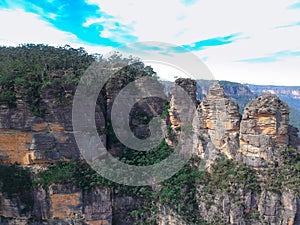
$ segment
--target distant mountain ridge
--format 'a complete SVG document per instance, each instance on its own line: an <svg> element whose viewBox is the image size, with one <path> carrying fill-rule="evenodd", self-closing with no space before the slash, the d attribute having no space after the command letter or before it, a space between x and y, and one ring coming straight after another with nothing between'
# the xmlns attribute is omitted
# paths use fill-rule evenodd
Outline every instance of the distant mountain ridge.
<svg viewBox="0 0 300 225"><path fill-rule="evenodd" d="M283 100L287 102L290 106L299 110L300 108L300 87L298 86L278 86L264 85L260 85L244 84L255 94L270 93L275 94Z"/></svg>

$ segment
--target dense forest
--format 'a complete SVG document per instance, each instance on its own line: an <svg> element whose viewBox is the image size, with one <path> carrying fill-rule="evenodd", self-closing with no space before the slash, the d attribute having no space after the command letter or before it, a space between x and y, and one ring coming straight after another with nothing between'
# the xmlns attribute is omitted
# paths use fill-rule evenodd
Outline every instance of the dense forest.
<svg viewBox="0 0 300 225"><path fill-rule="evenodd" d="M40 44L40 45L27 44L16 47L0 47L0 101L6 101L12 108L16 103L16 96L19 95L26 96L27 100L30 104L35 115L40 116L42 113L39 108L40 94L41 89L51 85L59 85L64 87L70 84L77 83L84 71L92 62L101 57L97 55L90 55L82 48L74 49L69 46L59 47L58 48Z"/></svg>
<svg viewBox="0 0 300 225"><path fill-rule="evenodd" d="M30 105L35 116L42 116L43 113L39 107L40 97L41 90L53 86L60 86L64 90L69 86L76 86L85 70L94 62L102 63L104 67L114 68L113 67L119 68L125 65L132 64L131 68L138 65L144 66L138 59L131 57L125 58L117 53L112 54L109 58L104 58L99 54L89 54L82 48L75 49L66 44L64 47L56 47L40 44L36 45L32 44L26 44L16 47L0 47L0 102L7 102L11 108L16 105L16 96L22 96ZM146 73L151 76L155 74L151 67L147 66L142 70L134 72Z"/></svg>

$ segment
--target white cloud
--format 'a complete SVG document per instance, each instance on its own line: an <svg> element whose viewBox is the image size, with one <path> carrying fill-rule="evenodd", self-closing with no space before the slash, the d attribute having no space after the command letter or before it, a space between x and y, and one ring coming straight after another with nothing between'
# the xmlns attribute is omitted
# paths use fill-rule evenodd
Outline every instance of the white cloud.
<svg viewBox="0 0 300 225"><path fill-rule="evenodd" d="M275 27L294 23L300 21L300 15L298 10L288 10L287 7L295 2L294 0L251 0L253 1L229 0L224 1L216 0L201 0L191 6L186 6L182 4L180 0L166 0L162 1L134 0L128 1L106 0L86 0L90 3L98 4L104 12L117 18L124 23L133 24L134 29L134 33L139 39L139 41L161 41L179 45L192 43L200 40L237 33L242 33L245 38L229 45L211 47L199 52L195 52L200 58L207 57L206 62L214 73L217 79L226 79L240 82L290 84L296 84L300 85L300 79L295 77L300 69L300 64L294 62L298 60L292 58L279 62L263 64L253 64L237 62L237 60L260 57L276 52L286 50L294 50L299 49L300 26L281 29L275 29Z"/></svg>
<svg viewBox="0 0 300 225"><path fill-rule="evenodd" d="M166 65L158 63L146 63L146 65L148 65L152 67L157 74L157 75L161 80L174 81L179 77L184 78L188 78L189 76L189 75L180 70L169 65Z"/></svg>
<svg viewBox="0 0 300 225"><path fill-rule="evenodd" d="M132 36L132 24L127 24L117 18L110 16L104 15L100 15L103 17L97 18L93 16L89 18L86 18L86 20L82 25L82 26L87 28L93 25L100 25L102 30L99 35L103 38L107 38L113 41L121 43L126 43L131 41L136 38Z"/></svg>
<svg viewBox="0 0 300 225"><path fill-rule="evenodd" d="M126 24L134 27L134 31L131 34L136 36L142 41L150 40L155 41L165 41L172 42L177 32L178 34L178 29L174 29L178 21L177 17L181 13L183 5L178 1L165 0L163 1L147 1L143 0L137 1L118 1L114 0L110 1L96 0L88 0L89 3L97 4L100 6L101 10L108 14L113 16L117 19L123 24Z"/></svg>
<svg viewBox="0 0 300 225"><path fill-rule="evenodd" d="M134 0L128 1L106 0L87 0L89 3L98 4L104 12L117 18L125 24L134 24L135 34L143 41L148 40L169 42L175 44L185 44L195 42L200 40L217 36L222 36L238 32L243 32L247 35L255 35L259 33L281 24L285 24L291 21L299 19L299 13L286 10L287 5L294 0L266 0L262 1L258 0L247 1L233 0L219 1L221 0L205 0L199 1L192 6L186 6L182 4L180 0L166 0L162 1ZM179 37L175 35L182 31L186 31Z"/></svg>
<svg viewBox="0 0 300 225"><path fill-rule="evenodd" d="M211 62L207 63L208 67L210 68L216 79L223 80L228 80L235 81L243 83L258 84L280 85L295 86L300 86L299 73L299 58L291 58L286 60L274 63L262 64L233 63L219 62L217 65L215 62Z"/></svg>
<svg viewBox="0 0 300 225"><path fill-rule="evenodd" d="M110 51L111 47L93 46L87 43L84 43L77 38L74 34L68 33L55 28L50 24L42 20L38 15L31 13L26 12L21 9L16 10L0 10L0 28L1 32L0 37L0 45L11 46L15 46L26 43L41 44L41 43L56 46L63 46L67 44L75 48L84 47L88 52L93 53L102 53Z"/></svg>
<svg viewBox="0 0 300 225"><path fill-rule="evenodd" d="M88 27L92 25L93 24L99 23L100 24L105 22L105 20L102 16L101 18L88 18L84 24L83 22L83 27Z"/></svg>
<svg viewBox="0 0 300 225"><path fill-rule="evenodd" d="M61 31L52 27L46 22L39 19L38 15L31 13L25 12L20 9L16 10L0 10L0 28L1 32L0 39L0 43L3 45L17 45L21 43L43 43L53 45L60 45L63 43L69 43L78 39L72 34Z"/></svg>

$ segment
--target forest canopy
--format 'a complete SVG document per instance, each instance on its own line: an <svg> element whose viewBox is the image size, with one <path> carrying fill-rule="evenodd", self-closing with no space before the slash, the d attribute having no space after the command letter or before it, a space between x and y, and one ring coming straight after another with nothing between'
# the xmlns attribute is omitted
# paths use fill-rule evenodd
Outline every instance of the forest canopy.
<svg viewBox="0 0 300 225"><path fill-rule="evenodd" d="M40 94L43 89L54 85L59 86L63 89L71 85L73 86L77 85L81 77L85 71L92 63L96 61L100 63L105 67L114 68L135 63L141 66L135 67L151 76L155 74L151 67L145 66L139 59L131 57L125 58L121 55L117 53L113 54L109 57L105 58L100 54L88 54L82 47L76 49L66 45L62 47L55 47L42 44L26 44L16 47L0 47L0 102L5 102L11 107L16 107L16 96L23 96L24 100L28 102L34 115L39 116L43 116L39 108Z"/></svg>

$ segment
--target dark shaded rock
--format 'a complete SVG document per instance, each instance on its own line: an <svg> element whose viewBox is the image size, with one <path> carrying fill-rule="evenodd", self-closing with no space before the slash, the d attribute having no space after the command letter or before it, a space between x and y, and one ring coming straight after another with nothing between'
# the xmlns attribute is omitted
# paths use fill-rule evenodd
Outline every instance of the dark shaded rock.
<svg viewBox="0 0 300 225"><path fill-rule="evenodd" d="M196 92L197 90L197 84L195 80L183 78L179 78L175 80L175 84L179 86L184 89L186 93L190 96L191 99L194 103L196 106L200 103L197 100Z"/></svg>
<svg viewBox="0 0 300 225"><path fill-rule="evenodd" d="M299 150L300 152L300 139L298 135L299 131L299 129L291 125L289 125L288 130L289 141L289 145L294 148Z"/></svg>
<svg viewBox="0 0 300 225"><path fill-rule="evenodd" d="M83 212L85 215L86 220L92 221L96 221L101 220L109 221L110 225L112 221L112 209L111 190L108 188L102 188L96 187L89 191L85 191L83 194Z"/></svg>

